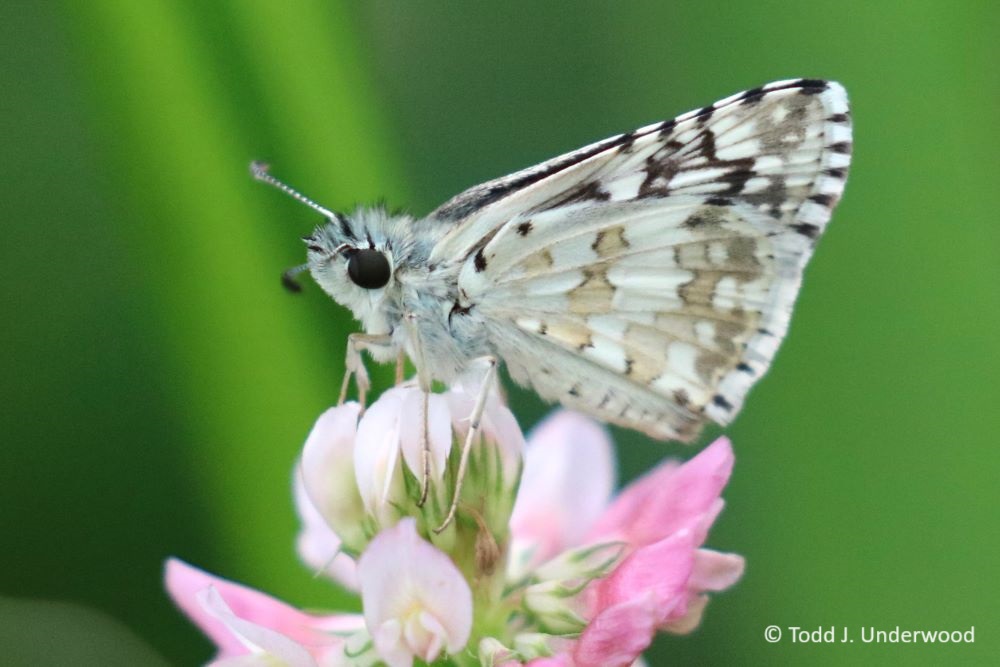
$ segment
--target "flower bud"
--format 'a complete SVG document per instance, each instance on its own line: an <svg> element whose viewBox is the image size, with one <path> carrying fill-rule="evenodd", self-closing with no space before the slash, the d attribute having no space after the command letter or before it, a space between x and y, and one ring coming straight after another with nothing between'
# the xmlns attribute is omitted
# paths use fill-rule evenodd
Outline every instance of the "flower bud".
<svg viewBox="0 0 1000 667"><path fill-rule="evenodd" d="M526 588L522 600L523 606L539 629L555 634L564 634L579 633L588 624L578 611L581 605L575 600L586 586L586 582L573 586L563 582L552 581L533 585Z"/></svg>
<svg viewBox="0 0 1000 667"><path fill-rule="evenodd" d="M358 554L367 543L368 537L365 527L366 512L356 483L352 463L354 455L360 405L352 402L328 410L320 416L309 435L304 446L297 472L305 498L339 538L346 553ZM311 522L303 527L306 535L300 536L300 542L322 543L325 539L314 531L321 528L319 522ZM300 506L300 512L307 515L312 509ZM332 558L337 551L331 550L325 558Z"/></svg>
<svg viewBox="0 0 1000 667"><path fill-rule="evenodd" d="M475 509L486 528L498 544L506 548L510 519L522 470L525 443L523 435L514 416L501 400L499 385L494 382L489 388L479 428L471 445L468 467L462 491L462 502L467 506ZM470 427L470 421L482 384L482 369L474 368L446 394L449 405L455 437L455 448L450 459L453 465L457 464Z"/></svg>
<svg viewBox="0 0 1000 667"><path fill-rule="evenodd" d="M517 654L505 646L498 640L492 637L486 637L479 643L478 657L481 667L505 667L508 665L520 665Z"/></svg>

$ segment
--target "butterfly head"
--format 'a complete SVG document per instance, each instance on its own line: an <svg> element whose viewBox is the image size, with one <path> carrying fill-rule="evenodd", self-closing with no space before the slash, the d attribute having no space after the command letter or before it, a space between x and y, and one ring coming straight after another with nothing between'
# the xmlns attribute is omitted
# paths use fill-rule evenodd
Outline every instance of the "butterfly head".
<svg viewBox="0 0 1000 667"><path fill-rule="evenodd" d="M404 230L410 221L404 216L391 216L382 209L360 209L350 216L329 210L269 174L267 164L255 162L249 166L254 178L277 188L321 214L326 222L303 239L307 248L307 262L284 272L283 284L293 292L301 289L294 277L308 270L320 287L336 301L351 310L369 332L391 332L394 323L387 321L399 308L399 287L396 278L396 267L411 246Z"/></svg>
<svg viewBox="0 0 1000 667"><path fill-rule="evenodd" d="M352 310L358 319L368 323L375 312L383 310L383 304L397 289L395 278L395 254L389 240L382 234L380 222L387 217L380 211L362 211L350 217L338 213L304 239L307 247L307 264L300 268L308 270L318 284L337 302Z"/></svg>

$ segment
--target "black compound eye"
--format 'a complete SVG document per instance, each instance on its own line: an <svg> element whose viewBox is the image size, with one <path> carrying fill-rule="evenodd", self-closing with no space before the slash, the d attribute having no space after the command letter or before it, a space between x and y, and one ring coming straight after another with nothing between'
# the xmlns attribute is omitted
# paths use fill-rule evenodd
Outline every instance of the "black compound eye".
<svg viewBox="0 0 1000 667"><path fill-rule="evenodd" d="M391 274L391 270L388 259L383 253L374 249L367 248L358 250L350 255L348 259L348 275L355 284L365 289L376 289L385 286L389 281Z"/></svg>

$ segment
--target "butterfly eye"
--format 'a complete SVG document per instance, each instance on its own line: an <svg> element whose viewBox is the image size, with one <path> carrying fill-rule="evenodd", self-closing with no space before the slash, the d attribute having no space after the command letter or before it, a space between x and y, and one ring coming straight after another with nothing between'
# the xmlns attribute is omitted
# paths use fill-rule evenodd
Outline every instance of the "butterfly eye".
<svg viewBox="0 0 1000 667"><path fill-rule="evenodd" d="M388 259L382 252L374 249L367 248L351 253L348 259L348 275L355 284L366 289L376 289L385 286L390 279L391 271Z"/></svg>

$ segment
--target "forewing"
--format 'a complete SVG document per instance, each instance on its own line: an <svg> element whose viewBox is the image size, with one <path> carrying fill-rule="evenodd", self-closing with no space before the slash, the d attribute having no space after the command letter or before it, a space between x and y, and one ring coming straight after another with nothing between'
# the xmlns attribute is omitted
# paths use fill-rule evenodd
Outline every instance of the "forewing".
<svg viewBox="0 0 1000 667"><path fill-rule="evenodd" d="M804 267L843 190L852 147L847 96L838 84L811 80L783 81L742 93L681 117L607 140L460 195L437 211L436 216L465 215L463 222L434 250L465 258L458 280L463 306L474 305L490 323L490 333L515 376L545 397L660 437L691 439L707 418L727 424L739 410L749 387L766 371L786 331Z"/></svg>

